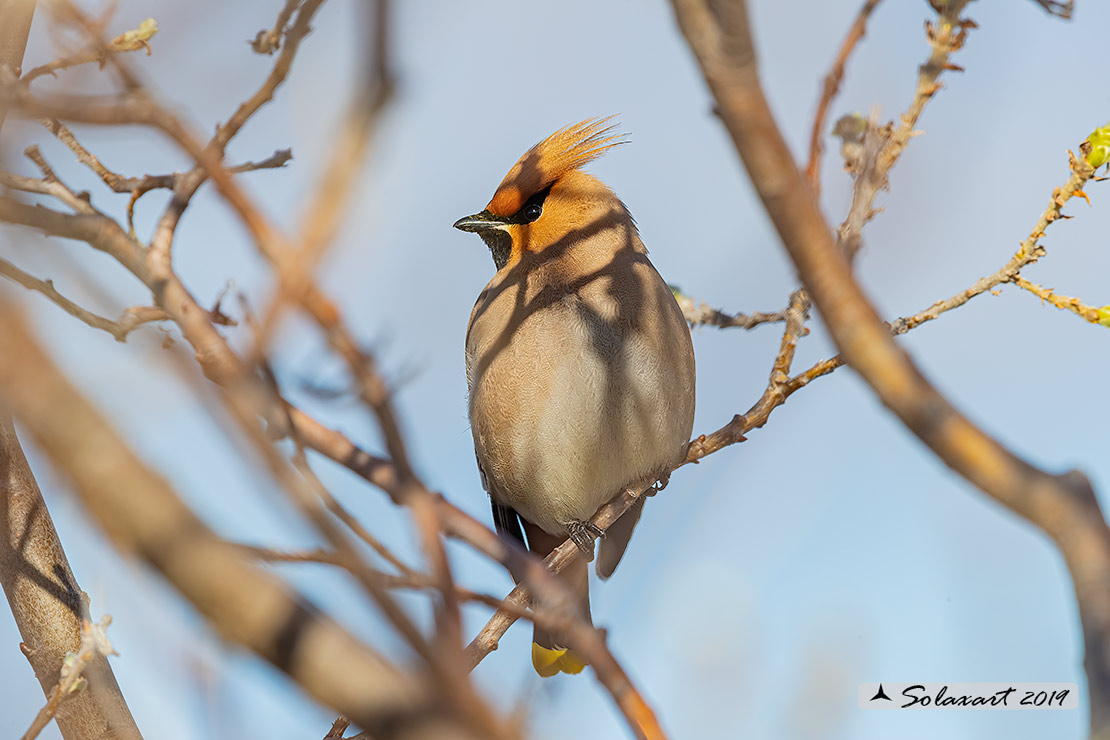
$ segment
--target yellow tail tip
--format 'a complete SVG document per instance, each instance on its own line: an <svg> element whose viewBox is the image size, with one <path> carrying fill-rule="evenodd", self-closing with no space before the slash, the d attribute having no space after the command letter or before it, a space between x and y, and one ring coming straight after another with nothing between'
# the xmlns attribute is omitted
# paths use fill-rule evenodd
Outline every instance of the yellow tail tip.
<svg viewBox="0 0 1110 740"><path fill-rule="evenodd" d="M587 664L582 658L572 651L560 648L554 649L545 648L536 643L532 643L532 660L534 668L540 676L546 678L554 676L561 672L572 674L579 674Z"/></svg>

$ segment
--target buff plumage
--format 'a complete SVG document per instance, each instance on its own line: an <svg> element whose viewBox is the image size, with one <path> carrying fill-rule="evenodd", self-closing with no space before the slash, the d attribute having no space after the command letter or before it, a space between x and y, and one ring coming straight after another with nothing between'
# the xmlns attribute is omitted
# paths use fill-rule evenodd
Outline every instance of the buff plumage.
<svg viewBox="0 0 1110 740"><path fill-rule="evenodd" d="M466 353L470 419L479 468L491 500L498 531L526 543L541 558L571 535L590 558L593 549L582 529L598 507L625 488L644 490L676 465L692 430L694 403L694 359L689 330L669 289L650 262L630 213L614 192L581 168L622 141L608 118L587 121L561 129L527 151L509 171L484 211L456 222L457 228L478 233L490 248L497 271L476 302L467 332ZM532 663L541 675L581 671L583 664L559 635L535 629ZM621 558L643 507L643 499L604 534L597 559L598 574L608 578ZM588 569L582 558L561 573L589 618Z"/></svg>

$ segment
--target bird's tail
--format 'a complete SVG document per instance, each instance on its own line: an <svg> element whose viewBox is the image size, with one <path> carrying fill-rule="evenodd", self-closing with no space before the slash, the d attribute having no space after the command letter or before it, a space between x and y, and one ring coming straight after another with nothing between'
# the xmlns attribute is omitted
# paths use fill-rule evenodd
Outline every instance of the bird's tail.
<svg viewBox="0 0 1110 740"><path fill-rule="evenodd" d="M566 642L561 635L548 631L536 626L533 633L532 660L535 670L541 677L548 678L560 673L579 674L588 663L583 657L566 647ZM589 598L589 565L579 558L557 575L578 598L581 609L587 621L591 621ZM565 540L564 536L550 535L529 523L525 523L530 549L540 557L544 557Z"/></svg>
<svg viewBox="0 0 1110 740"><path fill-rule="evenodd" d="M532 646L532 657L533 667L540 676L546 678L552 677L561 672L571 674L579 674L587 664L583 658L573 651L565 648L550 649L541 646L538 641L541 637L537 634L534 638Z"/></svg>

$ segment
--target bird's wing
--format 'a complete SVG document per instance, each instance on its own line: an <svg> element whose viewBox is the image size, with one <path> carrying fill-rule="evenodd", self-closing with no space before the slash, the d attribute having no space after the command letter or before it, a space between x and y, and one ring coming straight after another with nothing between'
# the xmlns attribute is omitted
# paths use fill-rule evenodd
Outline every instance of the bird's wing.
<svg viewBox="0 0 1110 740"><path fill-rule="evenodd" d="M521 546L526 546L524 535L519 515L515 510L499 503L491 496L490 498L496 530L502 536L510 536L519 542Z"/></svg>
<svg viewBox="0 0 1110 740"><path fill-rule="evenodd" d="M615 522L606 530L604 538L600 539L599 553L596 565L596 570L600 578L607 579L611 576L623 556L635 527L641 515L646 496L641 495L639 499Z"/></svg>
<svg viewBox="0 0 1110 740"><path fill-rule="evenodd" d="M489 494L496 531L499 535L511 537L525 547L527 546L519 515L515 510L498 502L491 489L489 481L482 465L480 457L476 454L476 460L483 488Z"/></svg>

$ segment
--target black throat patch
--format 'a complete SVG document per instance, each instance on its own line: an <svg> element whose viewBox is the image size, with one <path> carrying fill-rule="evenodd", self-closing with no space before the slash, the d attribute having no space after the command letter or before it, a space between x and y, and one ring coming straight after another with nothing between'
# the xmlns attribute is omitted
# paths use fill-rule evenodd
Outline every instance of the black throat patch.
<svg viewBox="0 0 1110 740"><path fill-rule="evenodd" d="M512 247L511 236L504 229L498 228L491 228L479 232L480 236L490 250L492 258L498 270L502 269L507 263L510 257Z"/></svg>

